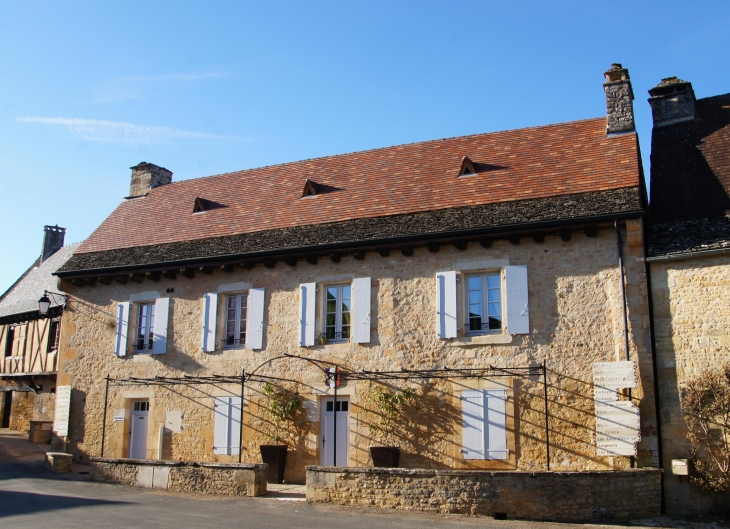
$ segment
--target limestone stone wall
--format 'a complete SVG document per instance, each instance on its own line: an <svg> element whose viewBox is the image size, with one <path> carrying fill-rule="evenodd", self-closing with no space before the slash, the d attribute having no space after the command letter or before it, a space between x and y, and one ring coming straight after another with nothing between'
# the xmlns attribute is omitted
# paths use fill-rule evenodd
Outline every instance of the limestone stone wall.
<svg viewBox="0 0 730 529"><path fill-rule="evenodd" d="M182 492L193 492L232 496L259 496L266 493L266 465L204 463L171 461L162 461L104 458L91 458L91 476L94 481L127 485L160 488Z"/></svg>
<svg viewBox="0 0 730 529"><path fill-rule="evenodd" d="M695 486L689 484L686 477L680 478L671 474L671 459L687 459L690 447L686 439L686 426L681 408L681 394L687 380L730 361L730 309L727 304L730 297L730 256L721 254L713 256L696 256L689 259L675 259L651 262L651 283L655 324L657 366L663 446L663 467L665 471L665 492L668 512L680 514L706 512L711 506L711 498Z"/></svg>
<svg viewBox="0 0 730 529"><path fill-rule="evenodd" d="M477 368L539 365L545 359L548 369L551 458L552 470L628 468L630 459L596 456L592 376L592 362L623 360L623 326L616 241L614 229L601 229L595 238L576 231L568 242L549 234L541 244L524 238L518 246L498 239L489 249L472 242L464 252L445 244L437 254L418 247L411 258L393 250L387 258L371 251L360 261L346 254L338 264L322 257L315 266L301 259L295 267L278 262L273 270L259 265L250 270L239 268L174 279L79 287L63 281L62 288L71 295L63 322L58 385L73 385L69 447L79 460L100 455L105 375L115 378L196 375L238 375L286 353L334 363L348 370L399 371L403 369ZM484 379L413 379L408 382L418 394L390 443L401 445L401 464L409 467L543 470L547 467L542 384L538 377ZM104 456L127 457L131 400L149 398L148 458L158 458L159 428L171 411L182 415L180 428L163 430L162 458L237 463L238 455L214 455L214 397L240 395L240 385L215 384L206 386L110 386ZM504 263L528 266L530 334L469 337L462 335L452 340L439 340L436 333L436 272L498 266ZM299 284L348 282L357 277L371 277L371 342L366 344L344 343L299 347ZM630 223L628 233L624 231L631 358L638 362L641 384L632 394L642 413L642 436L637 461L640 466L658 465L646 281L640 223ZM283 425L283 437L290 448L284 480L304 483L305 466L321 462L319 402L331 393L319 368L301 359L279 358L256 373L287 378L303 400L293 424ZM243 290L250 287L265 287L264 349L218 349L212 353L201 352L203 294L220 290L222 285ZM461 453L461 390L504 386L507 392L508 459L503 461L463 460ZM117 303L149 291L171 298L167 354L114 356ZM373 417L367 406L371 382L345 381L337 391L350 401L349 466L371 466L369 446L384 444L367 428ZM272 423L261 404L261 383L251 383L245 390L242 462L260 463L259 444L271 444ZM223 326L222 295L219 300L219 331Z"/></svg>
<svg viewBox="0 0 730 529"><path fill-rule="evenodd" d="M616 521L656 517L661 513L661 471L657 469L638 469L627 471L559 472L534 472L474 471L323 467L307 467L307 500L316 503L371 506L417 511L479 515L506 515L510 518L559 521Z"/></svg>

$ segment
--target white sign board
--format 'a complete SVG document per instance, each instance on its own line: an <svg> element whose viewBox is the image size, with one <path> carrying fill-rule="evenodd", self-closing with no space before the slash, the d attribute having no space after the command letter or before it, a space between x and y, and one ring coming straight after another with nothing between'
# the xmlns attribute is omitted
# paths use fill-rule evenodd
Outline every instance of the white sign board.
<svg viewBox="0 0 730 529"><path fill-rule="evenodd" d="M164 427L169 430L173 433L181 433L182 431L183 411L166 411L166 417Z"/></svg>
<svg viewBox="0 0 730 529"><path fill-rule="evenodd" d="M594 400L599 401L609 402L618 401L618 392L616 388L612 388L594 387Z"/></svg>
<svg viewBox="0 0 730 529"><path fill-rule="evenodd" d="M55 408L53 432L59 437L68 437L72 386L57 386L56 391Z"/></svg>
<svg viewBox="0 0 730 529"><path fill-rule="evenodd" d="M618 389L638 387L638 381L635 362L631 361L621 362L598 362L593 364L594 386L594 398L596 421L596 443L598 456L636 456L636 443L641 440L640 429L640 416L639 409L630 401L618 401Z"/></svg>

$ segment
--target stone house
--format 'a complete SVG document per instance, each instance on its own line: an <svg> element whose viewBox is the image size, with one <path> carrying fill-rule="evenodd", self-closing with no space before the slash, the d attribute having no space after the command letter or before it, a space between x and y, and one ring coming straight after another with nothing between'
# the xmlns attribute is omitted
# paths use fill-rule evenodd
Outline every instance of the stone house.
<svg viewBox="0 0 730 529"><path fill-rule="evenodd" d="M691 83L673 77L665 79L649 91L653 117L651 180L650 228L648 236L648 259L650 270L662 443L662 465L665 471L665 491L668 511L680 513L695 513L707 511L711 505L710 498L681 475L672 475L672 459L687 459L689 451L680 399L687 380L709 369L730 361L730 324L727 300L730 295L730 194L730 94L696 99Z"/></svg>
<svg viewBox="0 0 730 529"><path fill-rule="evenodd" d="M54 416L55 393L57 370L57 358L64 299L57 287L58 278L53 275L70 257L78 245L64 246L65 229L57 226L45 226L43 243L41 255L21 277L0 297L0 400L1 427L30 432L33 425L32 438L47 441L50 437L50 430ZM39 300L48 291L49 308L46 315L39 312Z"/></svg>
<svg viewBox="0 0 730 529"><path fill-rule="evenodd" d="M570 470L659 466L643 228L646 202L628 72L616 64L606 74L607 116L560 124L431 141L271 166L173 183L171 171L146 162L133 167L130 193L57 273L70 297L63 323L59 384L73 387L68 447L80 461L103 453L106 457L259 462L259 445L270 444L273 427L261 386L266 377L298 393L301 403L291 422L280 425L289 450L285 479L302 483L307 465L371 466L369 448L386 442L401 447L401 466L427 468ZM621 392L640 409L641 435L635 459L598 451L592 364L627 359L637 364L640 378L632 393ZM378 412L372 402L373 387L402 388L407 384L415 392L388 441L377 436ZM342 373L336 401L321 366L337 366ZM242 371L250 376L243 388L238 384ZM547 393L539 371L545 363Z"/></svg>

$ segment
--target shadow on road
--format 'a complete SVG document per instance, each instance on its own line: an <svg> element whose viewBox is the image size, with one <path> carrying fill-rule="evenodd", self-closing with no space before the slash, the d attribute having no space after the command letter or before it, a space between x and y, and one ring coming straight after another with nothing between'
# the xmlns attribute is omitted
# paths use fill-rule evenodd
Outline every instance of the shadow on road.
<svg viewBox="0 0 730 529"><path fill-rule="evenodd" d="M0 491L0 518L10 516L14 516L47 511L77 508L77 507L104 506L115 504L121 504L126 502L99 500L75 497L62 496L13 491Z"/></svg>

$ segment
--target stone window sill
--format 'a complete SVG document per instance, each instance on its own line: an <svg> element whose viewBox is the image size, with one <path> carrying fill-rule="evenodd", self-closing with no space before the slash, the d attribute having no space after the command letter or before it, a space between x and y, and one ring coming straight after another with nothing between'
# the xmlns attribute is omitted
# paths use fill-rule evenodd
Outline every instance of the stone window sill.
<svg viewBox="0 0 730 529"><path fill-rule="evenodd" d="M475 345L504 345L512 343L512 335L506 334L484 334L486 335L464 336L460 337L454 340L450 345L456 347Z"/></svg>

